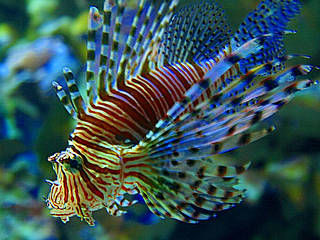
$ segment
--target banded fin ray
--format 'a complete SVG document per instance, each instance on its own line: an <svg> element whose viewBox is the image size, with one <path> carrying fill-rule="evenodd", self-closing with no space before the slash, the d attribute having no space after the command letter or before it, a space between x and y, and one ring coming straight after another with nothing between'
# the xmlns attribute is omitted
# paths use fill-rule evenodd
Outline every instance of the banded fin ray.
<svg viewBox="0 0 320 240"><path fill-rule="evenodd" d="M130 71L132 76L142 75L158 67L164 66L162 62L157 60L162 56L155 56L158 52L159 45L161 40L164 33L164 29L166 28L173 13L178 3L178 0L172 0L170 4L166 1L162 2L159 8L156 12L155 16L150 27L146 32L145 37L141 38L144 35L139 35L138 40L139 45L137 45L136 55L130 65L131 66ZM146 22L149 22L149 19L146 19Z"/></svg>
<svg viewBox="0 0 320 240"><path fill-rule="evenodd" d="M52 85L55 91L58 98L72 118L76 120L77 118L76 110L72 104L69 97L66 92L60 84L56 82L53 82Z"/></svg>
<svg viewBox="0 0 320 240"><path fill-rule="evenodd" d="M186 145L186 151L191 147L203 144L216 143L221 148L223 142L219 142L221 138L226 138L245 130L251 127L251 125L268 117L277 111L281 103L288 103L295 92L300 91L312 85L313 82L309 80L301 81L293 81L292 77L296 78L300 75L308 73L309 67L301 68L298 72L299 66L287 70L272 79L268 78L257 83L258 86L262 84L262 87L254 88L251 92L247 92L245 98L239 99L232 97L219 106L216 101L214 105L217 107L210 107L185 114L185 117L181 117L180 121L172 125L160 138L147 144L154 147L156 151L160 151L164 153L174 146L182 150ZM232 149L237 145L229 147ZM212 102L206 106L214 104ZM216 152L221 152L219 148ZM172 151L176 151L174 148Z"/></svg>
<svg viewBox="0 0 320 240"><path fill-rule="evenodd" d="M165 1L161 4L156 5L144 0L139 1L137 11L131 10L125 7L125 0L117 0L116 2L105 0L103 12L101 12L95 7L91 7L88 16L88 34L87 49L86 72L86 96L83 96L83 103L90 103L96 102L97 98L104 99L111 94L112 89L116 89L125 84L126 81L132 77L147 71L144 67L153 61L153 68L159 61L149 59L149 52L156 52L157 46L178 2L178 0L169 1ZM70 105L64 105L68 108L68 112L71 113L71 109ZM60 100L64 92L59 91L59 98ZM71 76L71 70L68 70ZM63 97L64 101L67 98ZM124 92L123 94L129 95Z"/></svg>
<svg viewBox="0 0 320 240"><path fill-rule="evenodd" d="M232 174L236 171L235 175L241 174L248 166L248 164L239 165L235 167L228 167L224 164L223 166L214 166L212 158L205 159L187 159L185 169L178 168L172 169L167 165L177 163L164 161L157 161L157 167L153 168L153 174L149 174L141 169L140 172L146 176L145 182L137 181L138 189L145 200L147 205L152 212L161 217L169 217L191 223L195 223L199 220L204 220L214 217L216 212L232 207L241 201L244 191L233 187L239 183L234 177L223 177ZM158 186L156 189L154 186Z"/></svg>
<svg viewBox="0 0 320 240"><path fill-rule="evenodd" d="M243 195L240 191L232 187L237 185L235 183L231 188L219 183L219 178L232 178L240 174L246 169L246 165L227 165L211 164L216 160L209 161L206 157L225 152L236 147L244 145L259 139L274 130L273 126L262 130L247 132L243 132L252 126L278 111L278 108L289 102L295 92L310 87L313 82L309 80L297 81L288 80L287 85L283 84L277 91L273 89L274 93L269 97L262 98L258 101L253 101L257 109L246 115L236 114L228 122L230 124L225 126L225 134L220 134L218 138L215 138L215 134L206 136L204 131L200 133L196 128L192 132L189 128L188 133L195 132L192 136L185 138L182 131L171 129L169 138L165 136L159 137L160 147L155 139L150 145L146 145L148 152L148 159L143 162L152 166L152 174L145 174L152 179L153 187L145 189L146 186L137 185L144 198L153 199L147 205L155 214L179 219L184 221L191 222L210 218L214 216L217 211L231 207L242 199ZM213 128L217 130L221 129L218 123L212 124ZM185 193L189 191L193 191L192 197ZM138 183L142 185L147 185L149 181ZM210 132L210 127L204 129ZM244 105L244 110L249 107ZM186 168L190 165L190 171ZM238 125L242 128L233 127ZM153 186L157 186L156 190ZM161 141L163 144L161 148Z"/></svg>
<svg viewBox="0 0 320 240"><path fill-rule="evenodd" d="M52 87L53 86L55 91L58 98L72 118L76 120L82 115L85 113L87 107L85 102L81 95L76 82L75 81L72 71L68 68L67 67L63 69L64 79L67 85L69 92L67 93L64 89L59 83L55 82L52 83Z"/></svg>
<svg viewBox="0 0 320 240"><path fill-rule="evenodd" d="M152 50L150 45L154 39L161 37L161 29L165 27L174 9L177 4L176 0L169 2L165 1L158 6L144 0L138 1L138 8L135 12L127 10L124 5L124 0L120 0L114 5L106 0L104 6L102 41L100 58L99 77L98 86L100 86L100 97L111 93L111 90L121 88L125 83L129 79L142 71L142 67L146 64L145 56ZM129 14L133 15L133 17L125 17Z"/></svg>
<svg viewBox="0 0 320 240"><path fill-rule="evenodd" d="M215 57L223 47L228 43L229 39L230 31L222 10L217 4L212 1L201 1L200 3L183 8L178 13L173 16L164 35L159 53L163 55L165 64L172 64L178 61L181 62L188 62L208 60Z"/></svg>
<svg viewBox="0 0 320 240"><path fill-rule="evenodd" d="M231 49L235 49L240 46L245 42L260 35L272 33L274 35L266 41L262 50L256 53L250 58L244 59L240 61L241 71L244 72L253 67L270 61L277 57L279 58L285 55L284 45L283 41L285 33L294 33L294 31L288 31L286 28L291 19L293 19L300 11L302 5L299 0L293 0L275 1L265 0L260 3L255 10L250 13L241 24L236 32L231 39L230 43ZM284 68L284 63L278 66L277 70L280 70ZM275 70L268 72L274 74Z"/></svg>
<svg viewBox="0 0 320 240"><path fill-rule="evenodd" d="M220 126L216 121L217 121L228 116L228 118L236 114L241 113L241 110L246 110L254 104L258 102L265 105L268 101L270 103L271 99L267 99L270 97L277 96L281 93L286 97L286 92L290 93L289 88L299 83L299 81L293 81L300 75L306 75L312 68L308 65L298 65L287 70L274 77L264 79L262 78L253 85L250 85L238 91L238 94L220 94L212 96L208 101L198 106L191 112L183 115L179 117L179 120L175 126L182 126L179 131L187 132L196 126L199 128L207 125L211 123ZM172 129L168 128L165 133L167 133ZM280 93L275 94L275 90ZM246 76L252 78L252 75Z"/></svg>
<svg viewBox="0 0 320 240"><path fill-rule="evenodd" d="M221 77L223 73L242 60L248 58L265 47L265 42L261 41L261 48L251 45L247 53L242 45L236 54L232 52L211 68L204 78L210 78L209 82L204 83L200 81L190 88L179 103L174 105L168 112L165 120L160 120L156 126L139 145L147 149L148 163L154 172L147 177L153 182L152 186L158 186L157 189L148 188L148 183L141 183L138 187L144 197L149 199L149 207L155 214L191 222L212 217L215 210L201 207L204 202L211 202L227 208L232 204L241 201L242 194L233 188L227 190L222 186L213 186L217 180L208 178L208 185L203 179L205 169L210 169L210 174L218 174L214 177L229 176L227 166L218 166L219 171L214 171L209 162L201 160L210 156L228 151L259 139L274 130L273 126L259 130L252 131L251 127L258 124L279 110L284 104L288 103L295 93L311 86L315 82L310 80L301 80L297 78L312 71L312 66L306 65L299 65L277 73L268 77L261 77L266 73L270 74L269 69L285 62L290 57L274 57L270 60L246 70L243 74L236 76L234 81L226 85L222 85L212 98L204 99L194 106L194 110L184 111L191 104L198 99L202 92ZM195 176L194 168L188 172L174 166L181 165L186 166L187 161L198 161L200 166ZM183 193L188 186L193 190L193 197L201 195L201 198L197 200L185 194L179 195L181 188ZM236 177L244 167L240 166L230 166L233 171L231 177ZM223 195L211 196L209 188L219 191L228 191ZM268 41L268 38L274 36L268 34L263 37ZM246 52L246 56L241 55L242 51ZM184 128L184 124L188 124L189 128ZM224 100L219 102L219 98ZM199 202L203 203L196 206Z"/></svg>
<svg viewBox="0 0 320 240"><path fill-rule="evenodd" d="M149 132L146 137L147 139L152 138L154 139L158 137L164 129L178 117L187 108L189 104L196 100L209 86L213 84L217 81L219 82L219 78L226 72L235 64L244 58L257 51L261 48L261 38L257 38L249 41L239 48L234 52L224 58L218 63L212 67L208 73L204 76L202 80L195 84L186 92L181 100L173 105L171 109L167 112L166 117L162 119L156 124L155 129Z"/></svg>
<svg viewBox="0 0 320 240"><path fill-rule="evenodd" d="M96 73L97 71L96 66L96 62L98 58L97 53L96 55L97 43L97 36L98 32L102 25L102 17L100 14L98 9L94 7L91 7L89 11L88 20L88 33L87 50L86 73L86 92L88 100L87 102L91 102L96 98L97 94L97 88L95 84L96 82Z"/></svg>

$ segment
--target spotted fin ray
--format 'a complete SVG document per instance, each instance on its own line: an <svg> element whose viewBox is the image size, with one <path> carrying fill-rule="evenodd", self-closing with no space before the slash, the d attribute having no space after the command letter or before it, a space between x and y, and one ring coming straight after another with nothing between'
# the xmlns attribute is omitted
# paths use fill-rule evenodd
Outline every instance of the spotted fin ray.
<svg viewBox="0 0 320 240"><path fill-rule="evenodd" d="M230 30L225 18L224 13L220 7L218 7L216 3L210 0L211 1L200 1L200 3L182 8L180 11L173 16L165 33L162 41L161 48L159 53L163 55L165 64L171 64L177 62L185 62L202 61L206 59L214 58L219 52L229 41Z"/></svg>
<svg viewBox="0 0 320 240"><path fill-rule="evenodd" d="M230 98L217 112L213 111L206 116L198 118L199 111L190 113L190 118L186 117L186 121L181 120L168 126L169 131L164 131L161 135L149 142L140 143L147 149L147 159L143 162L149 165L152 170L148 177L152 183L151 189L148 181L138 184L138 188L145 199L150 209L157 215L169 217L193 223L197 221L214 217L217 211L231 207L243 199L244 193L237 186L237 182L233 180L247 168L248 164L230 163L224 163L220 165L215 159L216 155L250 143L257 140L276 129L273 126L259 130L251 130L251 127L256 125L273 114L290 101L295 93L311 86L314 82L310 80L297 80L298 76L308 72L298 74L295 67L269 79L264 79L261 83L265 81L275 81L280 85L272 84L271 89L269 83L265 86L265 92L257 95L252 92L251 96L235 104ZM295 81L292 78L294 72ZM227 180L232 181L229 185ZM227 106L232 106L229 110ZM189 126L184 129L185 125Z"/></svg>
<svg viewBox="0 0 320 240"><path fill-rule="evenodd" d="M287 30L287 26L291 19L292 19L299 13L302 6L301 2L298 0L286 0L282 1L264 0L258 5L256 9L249 14L241 24L236 32L232 37L230 43L231 48L235 49L240 46L245 42L260 35L272 33L272 37L265 42L262 50L254 54L251 58L243 59L240 63L241 71L245 72L252 67L271 61L275 58L279 58L285 55L285 52L283 40L286 33L294 33L294 31ZM277 67L276 71L284 68L284 64L282 64ZM275 69L269 71L269 73L275 72Z"/></svg>
<svg viewBox="0 0 320 240"><path fill-rule="evenodd" d="M191 159L183 161L167 160L159 160L154 163L155 167L153 168L154 174L148 174L148 180L138 183L138 188L141 194L144 198L150 210L157 215L161 217L169 217L191 223L195 223L199 220L204 220L214 217L216 212L229 208L240 202L244 193L242 189L235 188L238 182L235 176L242 173L248 167L248 163L236 166L219 165L214 159L208 158ZM159 187L154 188L153 184Z"/></svg>
<svg viewBox="0 0 320 240"><path fill-rule="evenodd" d="M278 56L271 51L270 55L263 53L283 36L285 29L276 29L266 29L252 38L248 37L236 47L234 52L222 54L218 62L213 61L212 66L200 81L192 86L185 94L183 98L172 107L164 118L158 122L155 127L138 146L146 149L146 157L145 161L152 169L147 176L152 183L145 182L137 186L150 209L157 215L169 217L189 222L195 222L213 217L218 210L229 208L241 201L244 193L237 185L234 179L246 169L247 164L214 164L215 156L255 141L273 131L276 127L261 128L262 121L277 112L280 108L291 100L295 93L310 87L317 82L303 78L315 67L308 65L299 65L283 69L284 63L293 56L285 56L282 51ZM240 71L234 74L230 80L222 78L226 72L236 64L240 64ZM199 99L206 90L214 85L213 92L207 98ZM290 6L286 5L290 20L297 12L290 12ZM232 184L225 183L226 178L230 180ZM282 5L275 6L282 10ZM247 63L253 59L251 64ZM287 19L284 24L288 23Z"/></svg>

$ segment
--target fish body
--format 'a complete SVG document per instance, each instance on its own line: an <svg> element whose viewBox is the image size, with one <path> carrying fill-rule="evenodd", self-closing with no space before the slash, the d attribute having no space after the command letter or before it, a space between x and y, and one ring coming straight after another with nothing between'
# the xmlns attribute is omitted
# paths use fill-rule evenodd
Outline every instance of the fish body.
<svg viewBox="0 0 320 240"><path fill-rule="evenodd" d="M242 200L245 191L238 187L237 176L246 170L250 161L243 163L221 160L217 155L254 141L274 130L273 126L259 129L260 122L275 113L293 97L294 93L313 85L314 81L300 78L314 69L309 65L299 65L286 68L285 62L296 55L286 55L283 46L284 35L293 32L286 29L288 22L299 13L301 6L300 1L262 1L232 36L222 10L212 1L206 1L175 11L178 1L165 1L156 6L141 0L135 15L130 22L130 33L122 34L123 15L126 11L124 2L120 0L115 3L105 0L103 13L93 7L89 10L86 77L87 83L86 96L81 95L70 68L63 69L70 95L57 82L53 84L59 98L69 113L78 123L70 136L66 150L49 157L57 176L57 181L48 181L52 186L47 201L52 215L67 222L71 216L77 215L91 225L95 224L91 212L105 207L110 215L119 216L126 212L122 209L135 203L126 199L126 194L140 194L151 211L156 215L192 223L212 218L217 212L231 207ZM258 130L252 130L252 126L257 126Z"/></svg>

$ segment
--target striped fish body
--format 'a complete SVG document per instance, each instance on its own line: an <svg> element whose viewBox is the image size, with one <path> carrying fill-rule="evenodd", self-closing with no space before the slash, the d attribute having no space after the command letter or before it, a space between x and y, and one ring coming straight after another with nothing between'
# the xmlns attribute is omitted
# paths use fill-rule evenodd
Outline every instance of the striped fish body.
<svg viewBox="0 0 320 240"><path fill-rule="evenodd" d="M59 217L66 223L71 216L77 215L93 226L92 212L105 207L110 215L119 216L126 212L122 208L136 203L125 199L126 194L140 194L151 211L156 215L193 223L213 217L216 212L232 207L243 199L244 191L239 188L237 176L246 170L250 162L225 161L217 155L254 141L274 130L273 126L252 131L253 124L259 129L260 122L275 113L293 97L294 93L311 86L315 81L301 78L313 69L311 65L301 65L285 68L285 62L296 55L285 55L283 48L283 35L293 32L286 29L289 20L298 14L301 4L297 1L273 1L265 0L244 21L237 32L231 36L222 11L216 4L210 1L184 8L173 14L178 1L164 2L158 6L140 1L135 16L130 23L131 29L129 34L123 34L121 25L125 11L124 1L118 1L116 6L106 0L102 14L95 8L90 8L88 26L87 97L81 96L71 71L67 67L64 72L70 95L57 83L53 84L58 96L77 124L70 136L67 149L50 157L58 180L49 182L51 187L47 202L53 216ZM102 33L97 44L100 28Z"/></svg>
<svg viewBox="0 0 320 240"><path fill-rule="evenodd" d="M94 135L101 136L100 140L113 145L117 145L126 142L139 143L144 137L167 112L172 107L174 103L181 100L186 91L194 84L202 79L204 75L210 68L212 64L208 63L206 66L202 66L180 63L161 67L149 72L130 79L126 82L126 86L122 86L99 99L88 108L88 114L82 116L72 136L77 136L83 128L85 133L87 129L84 129L87 125L89 129ZM100 132L94 130L99 128Z"/></svg>
<svg viewBox="0 0 320 240"><path fill-rule="evenodd" d="M147 152L142 152L139 145L132 149L132 145L139 143L143 138L177 101L182 98L187 89L202 78L212 65L209 61L205 66L194 66L190 64L177 64L156 69L147 74L130 79L121 89L113 90L107 95L88 106L87 113L80 116L76 127L70 136L69 143L70 147L66 153L60 155L57 162L57 154L50 158L56 171L62 175L61 182L70 183L63 186L57 183L52 185L52 198L57 194L66 198L61 200L62 206L56 205L51 212L53 216L58 216L65 221L75 213L71 207L69 214L65 209L60 210L65 203L75 201L73 190L68 190L66 186L77 190L75 195L79 197L79 202L87 202L88 209L93 210L108 206L106 203L109 199L109 208L114 208L114 200L128 192L136 192L136 178L143 180L143 176L139 173L146 167L144 162ZM85 189L80 179L85 179L99 183ZM79 209L76 214L85 218L88 223L93 224L92 215L86 215ZM75 156L81 156L81 164L71 159ZM67 165L71 180L66 175L63 165ZM75 179L75 171L80 175ZM55 198L49 202L57 202ZM61 162L61 166L56 163ZM89 193L93 191L94 195ZM95 195L99 196L97 200ZM85 198L80 200L81 196Z"/></svg>

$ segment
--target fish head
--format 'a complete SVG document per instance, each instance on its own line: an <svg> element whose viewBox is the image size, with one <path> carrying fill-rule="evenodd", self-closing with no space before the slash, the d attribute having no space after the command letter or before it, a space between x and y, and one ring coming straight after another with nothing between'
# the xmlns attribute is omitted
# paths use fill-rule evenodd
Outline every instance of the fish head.
<svg viewBox="0 0 320 240"><path fill-rule="evenodd" d="M104 199L99 199L91 193L87 183L88 179L84 179L84 170L81 164L81 156L75 153L68 147L66 150L55 154L49 157L47 160L53 164L53 168L58 179L54 181L46 180L52 186L46 200L47 205L50 210L50 214L55 217L60 217L63 222L69 221L69 217L76 215L85 220L90 225L94 225L94 221L92 217L92 211L102 208Z"/></svg>

